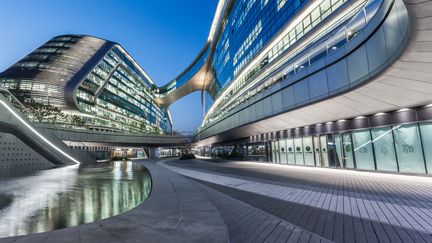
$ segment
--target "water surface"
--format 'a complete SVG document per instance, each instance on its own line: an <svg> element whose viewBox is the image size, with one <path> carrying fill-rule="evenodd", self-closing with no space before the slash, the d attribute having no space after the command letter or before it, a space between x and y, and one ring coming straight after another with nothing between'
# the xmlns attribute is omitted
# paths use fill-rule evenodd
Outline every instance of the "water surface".
<svg viewBox="0 0 432 243"><path fill-rule="evenodd" d="M151 189L151 179L148 170L138 164L130 162L111 162L98 164L92 167L80 168L73 166L52 169L44 171L22 175L0 175L0 238L54 230L77 225L111 217L134 208L148 197Z"/></svg>

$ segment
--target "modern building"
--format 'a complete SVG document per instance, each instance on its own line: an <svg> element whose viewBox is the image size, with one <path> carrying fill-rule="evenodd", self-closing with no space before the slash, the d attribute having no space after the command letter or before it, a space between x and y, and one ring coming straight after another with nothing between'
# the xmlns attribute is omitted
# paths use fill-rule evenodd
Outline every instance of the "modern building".
<svg viewBox="0 0 432 243"><path fill-rule="evenodd" d="M306 1L298 0L220 0L204 47L195 59L182 73L162 87L156 87L149 77L118 44L92 37L67 35L55 38L1 74L0 80L13 93L23 101L29 100L59 106L64 112L80 116L89 128L96 130L142 132L169 131L171 126L167 109L173 102L194 91L202 91L203 123L196 132L196 145L205 155L232 156L295 165L409 173L432 173L432 54L432 20L430 16L430 2L426 1L419 4L410 4L408 0L325 0Z"/></svg>
<svg viewBox="0 0 432 243"><path fill-rule="evenodd" d="M197 133L197 145L204 154L230 155L282 164L413 173L432 173L432 72L432 35L430 29L432 22L427 11L430 7L429 2L413 5L401 0L319 0L315 1L255 0L220 0L211 28L207 43L196 59L181 75L159 90L158 101L168 104L192 91L201 90L205 117Z"/></svg>
<svg viewBox="0 0 432 243"><path fill-rule="evenodd" d="M169 114L166 108L154 102L156 85L140 66L136 62L119 44L90 36L78 35L64 35L55 37L0 74L0 83L28 107L39 109L41 104L59 108L63 114L50 114L56 118L42 117L40 122L53 122L57 125L77 127L84 127L94 130L117 132L164 134L171 133L172 126Z"/></svg>

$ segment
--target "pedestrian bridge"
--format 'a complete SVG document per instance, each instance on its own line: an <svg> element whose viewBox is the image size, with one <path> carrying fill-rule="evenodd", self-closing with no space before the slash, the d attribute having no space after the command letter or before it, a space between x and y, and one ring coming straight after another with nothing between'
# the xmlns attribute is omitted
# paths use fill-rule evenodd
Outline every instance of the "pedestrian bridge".
<svg viewBox="0 0 432 243"><path fill-rule="evenodd" d="M192 136L174 135L163 135L141 134L117 133L113 133L96 131L80 129L62 128L58 128L48 127L50 128L45 128L55 135L55 136L64 141L80 142L85 143L97 143L108 144L114 146L148 147L164 147L181 146L186 144L192 142Z"/></svg>

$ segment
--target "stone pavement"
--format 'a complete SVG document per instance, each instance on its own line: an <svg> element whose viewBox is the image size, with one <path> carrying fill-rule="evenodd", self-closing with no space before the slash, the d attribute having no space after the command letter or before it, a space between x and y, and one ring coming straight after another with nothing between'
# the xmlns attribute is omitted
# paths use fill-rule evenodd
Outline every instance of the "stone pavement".
<svg viewBox="0 0 432 243"><path fill-rule="evenodd" d="M170 161L161 165L176 172L197 180L203 184L253 207L275 216L285 221L335 242L432 242L432 178L426 177L399 175L330 169L241 162L226 162L212 163L195 160L193 161Z"/></svg>

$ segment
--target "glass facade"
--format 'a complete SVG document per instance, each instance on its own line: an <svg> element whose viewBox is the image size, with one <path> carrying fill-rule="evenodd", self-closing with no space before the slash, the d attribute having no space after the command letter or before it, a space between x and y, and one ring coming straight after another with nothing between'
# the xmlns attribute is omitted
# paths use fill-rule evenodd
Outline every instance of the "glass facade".
<svg viewBox="0 0 432 243"><path fill-rule="evenodd" d="M420 137L419 131L419 127L416 125L404 125L406 126L401 126L394 130L395 143L396 149L399 165L399 170L402 172L425 173L425 165L423 155L423 150Z"/></svg>
<svg viewBox="0 0 432 243"><path fill-rule="evenodd" d="M224 29L217 45L213 60L216 89L215 101L205 104L215 103L214 109L205 108L208 113L204 121L203 126L217 120L221 116L233 108L266 89L271 85L296 74L305 68L321 60L347 44L358 31L365 27L382 2L381 0L369 1L323 0L313 8L307 8L312 2L298 0L296 1L237 1L224 23ZM341 15L328 28L321 28L325 23L336 12ZM247 66L264 47L266 53L260 53L259 60L254 60L253 65ZM237 26L242 26L241 34L237 32ZM297 48L301 38L305 39L301 46ZM277 35L283 30L288 32L283 35ZM226 90L223 96L219 99L220 92ZM264 69L266 74L258 75ZM282 57L283 61L274 62ZM245 21L242 16L248 16ZM320 29L314 32L313 29Z"/></svg>
<svg viewBox="0 0 432 243"><path fill-rule="evenodd" d="M414 124L391 126L360 130L301 137L282 139L272 141L271 145L273 163L283 164L281 157L286 156L287 160L287 164L337 168L384 171L410 173L431 173L432 160L432 123L422 123L418 124ZM287 152L280 152L279 144L286 144L287 148Z"/></svg>
<svg viewBox="0 0 432 243"><path fill-rule="evenodd" d="M134 60L118 44L93 37L78 35L63 35L52 39L0 74L0 83L30 109L34 109L36 113L46 112L44 107L58 108L61 114L57 112L37 120L41 123L52 123L59 126L74 127L114 132L150 133L155 134L170 133L172 130L167 109L155 103L156 94L154 92L156 86Z"/></svg>
<svg viewBox="0 0 432 243"><path fill-rule="evenodd" d="M354 153L356 160L356 164L358 169L370 170L374 170L375 168L373 150L372 144L371 135L369 130L363 130L361 131L356 131L352 133L354 145Z"/></svg>
<svg viewBox="0 0 432 243"><path fill-rule="evenodd" d="M80 66L89 56L82 53L82 58L77 58L69 54L69 50L74 46L79 46L81 52L84 53L91 51L95 46L99 47L101 44L98 39L90 40L87 42L82 42L80 36L62 36L54 38L35 50L5 71L0 78L0 82L12 93L20 100L24 100L30 98L37 102L59 106L65 106L64 91L60 84L65 84L74 71L70 68L65 68L65 66ZM50 73L50 78L44 77L39 73Z"/></svg>
<svg viewBox="0 0 432 243"><path fill-rule="evenodd" d="M77 99L80 109L86 113L94 115L94 118L86 119L92 126L108 127L112 129L125 130L130 132L159 133L170 130L169 122L166 113L154 102L152 92L152 84L127 57L124 52L118 46L114 46L87 76L79 87L77 93Z"/></svg>

